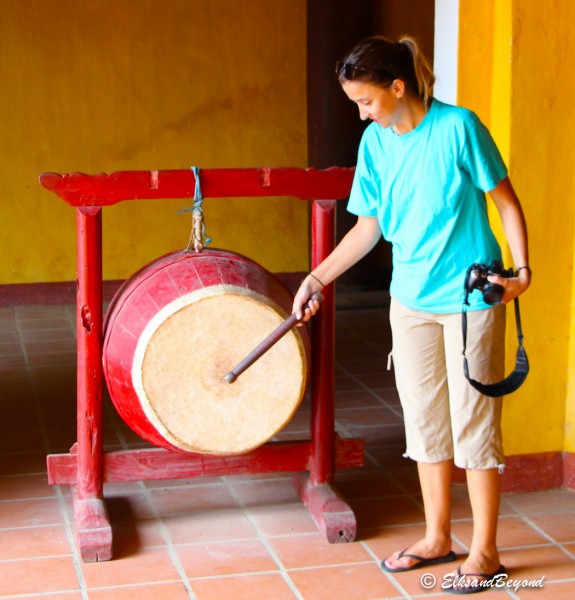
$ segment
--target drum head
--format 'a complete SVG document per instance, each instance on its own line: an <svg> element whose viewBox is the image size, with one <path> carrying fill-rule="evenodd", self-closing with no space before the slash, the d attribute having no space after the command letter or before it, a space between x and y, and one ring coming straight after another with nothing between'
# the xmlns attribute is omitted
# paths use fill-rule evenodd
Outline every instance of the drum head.
<svg viewBox="0 0 575 600"><path fill-rule="evenodd" d="M266 299L244 289L231 286L219 286L187 295L163 308L145 329L138 343L132 369L133 384L146 416L165 439L179 448L195 452L215 454L235 454L248 451L267 441L289 421L300 403L306 378L306 361L298 332L291 331L231 384L225 381L226 374L283 321L284 316Z"/></svg>

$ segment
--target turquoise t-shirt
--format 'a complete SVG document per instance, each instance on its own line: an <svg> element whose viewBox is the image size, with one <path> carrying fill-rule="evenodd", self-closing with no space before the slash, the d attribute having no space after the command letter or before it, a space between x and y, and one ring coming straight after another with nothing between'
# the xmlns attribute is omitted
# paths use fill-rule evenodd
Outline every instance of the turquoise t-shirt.
<svg viewBox="0 0 575 600"><path fill-rule="evenodd" d="M466 109L446 104L434 99L427 114L415 129L401 136L374 122L366 128L360 144L357 165L348 206L350 212L359 216L378 217L384 238L392 244L393 268L390 293L400 303L415 310L433 313L451 313L461 311L466 271L474 263L490 263L494 260L501 260L501 251L488 221L485 193L495 187L507 175L507 169L489 132L474 113ZM478 290L469 295L470 310L488 308Z"/></svg>

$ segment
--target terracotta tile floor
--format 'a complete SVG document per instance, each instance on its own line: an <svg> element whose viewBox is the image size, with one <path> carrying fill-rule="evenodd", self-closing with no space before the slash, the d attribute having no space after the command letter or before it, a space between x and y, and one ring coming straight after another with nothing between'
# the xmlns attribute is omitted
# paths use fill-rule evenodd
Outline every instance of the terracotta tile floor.
<svg viewBox="0 0 575 600"><path fill-rule="evenodd" d="M442 597L441 576L451 569L440 565L424 571L438 577L438 583L427 591L422 585L421 570L393 576L381 572L377 563L392 551L406 546L422 533L423 515L414 465L402 457L403 445L402 417L391 375L384 370L389 346L386 308L337 311L337 430L344 436L360 436L366 440L366 467L336 474L337 487L353 508L358 518L358 537L355 543L328 545L299 500L289 476L266 475L170 481L154 481L106 485L105 494L114 532L114 561L84 564L76 549L69 488L48 487L45 470L46 453L66 452L75 440L75 369L74 306L0 308L0 598L100 599L105 600L141 599L260 600L304 599L313 600ZM575 598L575 494L562 489L537 493L503 496L499 538L503 561L515 580L544 581L544 589L501 589L490 593L504 598ZM454 550L465 553L471 537L470 509L465 487L454 485ZM105 449L121 449L144 445L105 404ZM309 407L304 401L298 414L279 437L307 437Z"/></svg>

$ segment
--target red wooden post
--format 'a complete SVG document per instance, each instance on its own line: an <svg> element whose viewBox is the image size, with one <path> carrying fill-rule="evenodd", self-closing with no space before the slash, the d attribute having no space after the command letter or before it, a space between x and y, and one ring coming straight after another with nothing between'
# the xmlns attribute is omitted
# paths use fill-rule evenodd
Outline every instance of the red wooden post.
<svg viewBox="0 0 575 600"><path fill-rule="evenodd" d="M332 284L323 289L324 300L312 329L312 385L311 450L309 474L298 474L295 479L298 492L308 509L318 528L330 543L353 541L356 535L357 525L354 513L332 486L336 465L335 409L334 399L335 387L335 302L334 285ZM317 200L312 202L311 247L312 269L325 259L333 249L335 244L335 200Z"/></svg>
<svg viewBox="0 0 575 600"><path fill-rule="evenodd" d="M77 435L77 484L73 495L78 538L83 560L88 561L108 560L111 556L112 536L103 497L102 367L102 211L100 207L77 208Z"/></svg>
<svg viewBox="0 0 575 600"><path fill-rule="evenodd" d="M324 300L312 329L313 360L311 385L312 401L312 458L310 470L310 479L312 484L331 482L335 471L335 442L334 427L335 419L334 396L335 316L335 302L334 285L330 284L324 291ZM313 201L312 206L311 239L311 265L313 269L327 257L335 246L335 219L336 201Z"/></svg>

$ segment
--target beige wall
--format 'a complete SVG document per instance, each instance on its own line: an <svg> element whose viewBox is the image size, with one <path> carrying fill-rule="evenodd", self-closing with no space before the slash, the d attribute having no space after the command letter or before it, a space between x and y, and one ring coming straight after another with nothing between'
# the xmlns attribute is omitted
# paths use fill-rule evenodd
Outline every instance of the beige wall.
<svg viewBox="0 0 575 600"><path fill-rule="evenodd" d="M0 158L4 167L0 185L0 284L74 280L74 210L40 187L36 180L42 171L95 173L119 170L279 166L306 167L306 86L305 0L24 0L0 0L0 115ZM211 245L245 253L271 270L299 270L307 266L307 205L297 200L214 200L203 203ZM123 278L162 253L186 247L191 217L176 212L191 201L123 203L104 211L104 276L108 279Z"/></svg>

